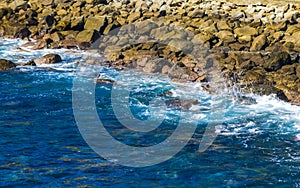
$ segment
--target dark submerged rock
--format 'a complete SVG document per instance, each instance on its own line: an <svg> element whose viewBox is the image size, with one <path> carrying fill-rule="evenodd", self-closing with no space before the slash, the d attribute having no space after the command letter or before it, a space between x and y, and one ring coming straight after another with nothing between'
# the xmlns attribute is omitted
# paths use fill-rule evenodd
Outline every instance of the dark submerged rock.
<svg viewBox="0 0 300 188"><path fill-rule="evenodd" d="M0 71L5 71L16 67L16 64L11 61L4 59L0 59Z"/></svg>

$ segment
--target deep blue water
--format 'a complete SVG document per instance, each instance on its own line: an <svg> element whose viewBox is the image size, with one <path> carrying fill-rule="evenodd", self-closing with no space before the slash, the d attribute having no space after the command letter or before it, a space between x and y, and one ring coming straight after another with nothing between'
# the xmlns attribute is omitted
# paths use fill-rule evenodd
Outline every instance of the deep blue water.
<svg viewBox="0 0 300 188"><path fill-rule="evenodd" d="M137 168L123 166L106 160L89 147L81 135L75 120L72 104L72 92L77 62L83 62L82 52L54 51L34 51L24 52L15 48L23 42L14 40L0 40L0 58L10 59L18 63L52 52L61 54L64 63L49 67L20 67L16 69L0 73L0 186L25 187L67 187L71 186L120 187L269 187L300 187L300 108L278 100L271 96L259 96L251 95L257 102L250 105L242 102L229 95L224 95L222 99L225 104L223 121L215 125L218 135L211 146L204 152L198 152L199 143L208 124L211 113L210 104L212 97L195 84L178 84L172 83L166 78L153 75L147 75L130 71L117 71L105 68L99 69L98 73L105 77L114 79L118 78L118 83L123 89L130 88L130 96L128 102L135 118L145 120L151 117L148 106L149 99L158 98L165 100L171 100L177 97L185 99L196 99L200 101L200 105L196 106L190 111L183 111L180 117L177 113L180 109L171 107L167 109L164 122L157 129L147 133L134 132L124 128L114 113L111 103L112 84L97 84L95 91L95 104L99 117L109 133L121 142L131 146L146 147L162 142L171 135L180 119L186 123L197 120L197 126L193 137L183 149L169 160L153 166ZM176 95L171 97L162 94L170 90Z"/></svg>

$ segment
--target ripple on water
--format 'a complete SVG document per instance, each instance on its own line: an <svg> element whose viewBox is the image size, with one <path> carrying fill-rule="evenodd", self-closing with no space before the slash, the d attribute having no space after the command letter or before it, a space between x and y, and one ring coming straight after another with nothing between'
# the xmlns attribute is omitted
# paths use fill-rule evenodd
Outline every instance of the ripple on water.
<svg viewBox="0 0 300 188"><path fill-rule="evenodd" d="M56 65L32 67L19 67L15 70L1 73L0 86L0 186L37 186L54 187L87 185L96 186L115 186L123 187L132 185L141 186L165 186L169 187L180 186L184 187L191 186L216 187L267 186L298 187L300 180L300 149L300 120L299 116L300 108L281 101L272 96L245 95L256 100L256 103L243 103L225 92L222 101L225 106L223 121L216 123L215 128L218 136L210 148L204 152L197 152L198 145L209 120L211 111L221 109L214 109L211 105L212 96L203 91L200 84L187 84L173 83L166 77L161 77L129 71L118 71L106 68L94 69L102 77L115 80L119 86L132 92L129 98L131 111L135 113L135 118L151 118L151 110L148 106L149 99L153 98L172 99L196 99L200 101L200 105L194 105L190 111L182 110L180 118L176 116L178 108L156 108L166 119L165 125L170 125L153 135L149 134L142 136L121 128L112 110L109 99L112 85L108 84L96 84L96 105L99 115L107 126L113 136L133 144L153 144L158 140L162 140L173 132L174 128L179 119L187 123L198 120L198 126L194 136L186 147L172 159L159 165L143 168L130 168L111 163L98 156L84 141L77 128L72 109L72 83L78 63L82 61L83 53L76 51L53 50L23 51L17 50L16 46L21 45L25 41L15 40L0 40L0 56L19 62L36 58L48 53L57 53L61 55L64 61ZM17 55L25 57L16 60ZM166 93L173 93L169 97ZM188 139L182 136L182 140Z"/></svg>

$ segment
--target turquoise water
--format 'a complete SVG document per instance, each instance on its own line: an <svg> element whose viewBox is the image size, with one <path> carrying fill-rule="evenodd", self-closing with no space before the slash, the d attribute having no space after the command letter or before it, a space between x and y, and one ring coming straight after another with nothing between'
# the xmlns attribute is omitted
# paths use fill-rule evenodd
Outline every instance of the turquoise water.
<svg viewBox="0 0 300 188"><path fill-rule="evenodd" d="M271 96L248 96L253 98L251 103L237 100L231 95L224 94L222 99L226 106L224 113L223 121L215 125L217 136L212 145L204 152L198 152L199 143L210 119L212 96L204 92L198 84L179 84L171 83L168 78L155 75L149 75L128 71L117 71L105 68L97 70L104 78L118 78L118 84L125 86L131 90L129 101L131 110L136 118L144 120L151 116L148 106L149 99L158 98L165 100L171 100L177 97L184 99L196 99L200 101L200 105L196 105L188 112L183 110L180 118L176 113L181 109L169 107L167 111L166 119L157 130L146 133L137 133L124 128L115 115L110 100L112 84L97 84L95 91L95 103L99 116L109 133L121 142L134 146L145 147L162 142L171 135L179 120L186 122L197 119L197 127L193 137L183 149L169 160L156 165L140 168L127 167L106 160L89 147L81 135L76 123L72 106L72 92L77 63L84 61L82 52L61 50L23 51L16 48L24 42L13 40L0 40L0 57L20 63L51 52L59 53L64 61L56 66L18 67L17 69L0 73L0 186L17 187L57 187L90 186L100 187L104 186L113 187L242 187L300 187L300 108L278 100ZM165 91L172 91L173 96L164 96Z"/></svg>

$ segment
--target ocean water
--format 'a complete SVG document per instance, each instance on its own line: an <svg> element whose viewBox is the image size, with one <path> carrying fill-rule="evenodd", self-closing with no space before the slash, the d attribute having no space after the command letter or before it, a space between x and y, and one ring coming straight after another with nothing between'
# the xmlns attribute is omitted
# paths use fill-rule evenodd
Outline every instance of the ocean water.
<svg viewBox="0 0 300 188"><path fill-rule="evenodd" d="M196 124L195 130L192 137L180 151L168 160L158 164L138 168L120 165L117 160L112 162L95 152L85 140L74 113L74 80L78 74L78 64L85 61L84 56L89 55L80 51L60 50L38 50L22 49L18 48L25 41L2 39L0 43L0 57L19 63L50 53L57 53L62 56L63 62L55 65L32 67L20 67L16 69L0 73L0 187L106 187L246 187L300 187L300 107L280 101L273 96L266 96L248 95L242 100L234 96L242 93L223 91L224 95L217 99L222 103L217 107L212 107L214 97L203 90L200 85L172 83L167 77L156 75L149 75L127 70L119 71L102 67L93 69L95 73L102 77L117 80L117 85L128 93L127 101L122 100L122 96L110 97L114 86L108 83L101 83L96 85L94 91L87 91L95 94L95 108L102 123L110 134L118 141L130 146L141 147L146 147L158 144L171 136L179 122ZM157 129L142 133L123 128L121 121L129 115L125 113L116 115L111 100L121 109L127 105L135 118L142 121L150 118L159 119L161 114L165 119ZM196 99L201 103L193 106L190 110L182 110L173 106L165 107L162 103L155 107L157 113L153 115L149 106L149 99L159 98L164 101L178 99ZM216 137L211 146L200 152L198 148L215 111L222 112L222 119L214 123ZM102 152L107 154L113 149L118 149L113 147ZM165 147L164 152L172 148ZM152 153L150 150L147 154L151 157ZM171 92L172 96L165 95Z"/></svg>

